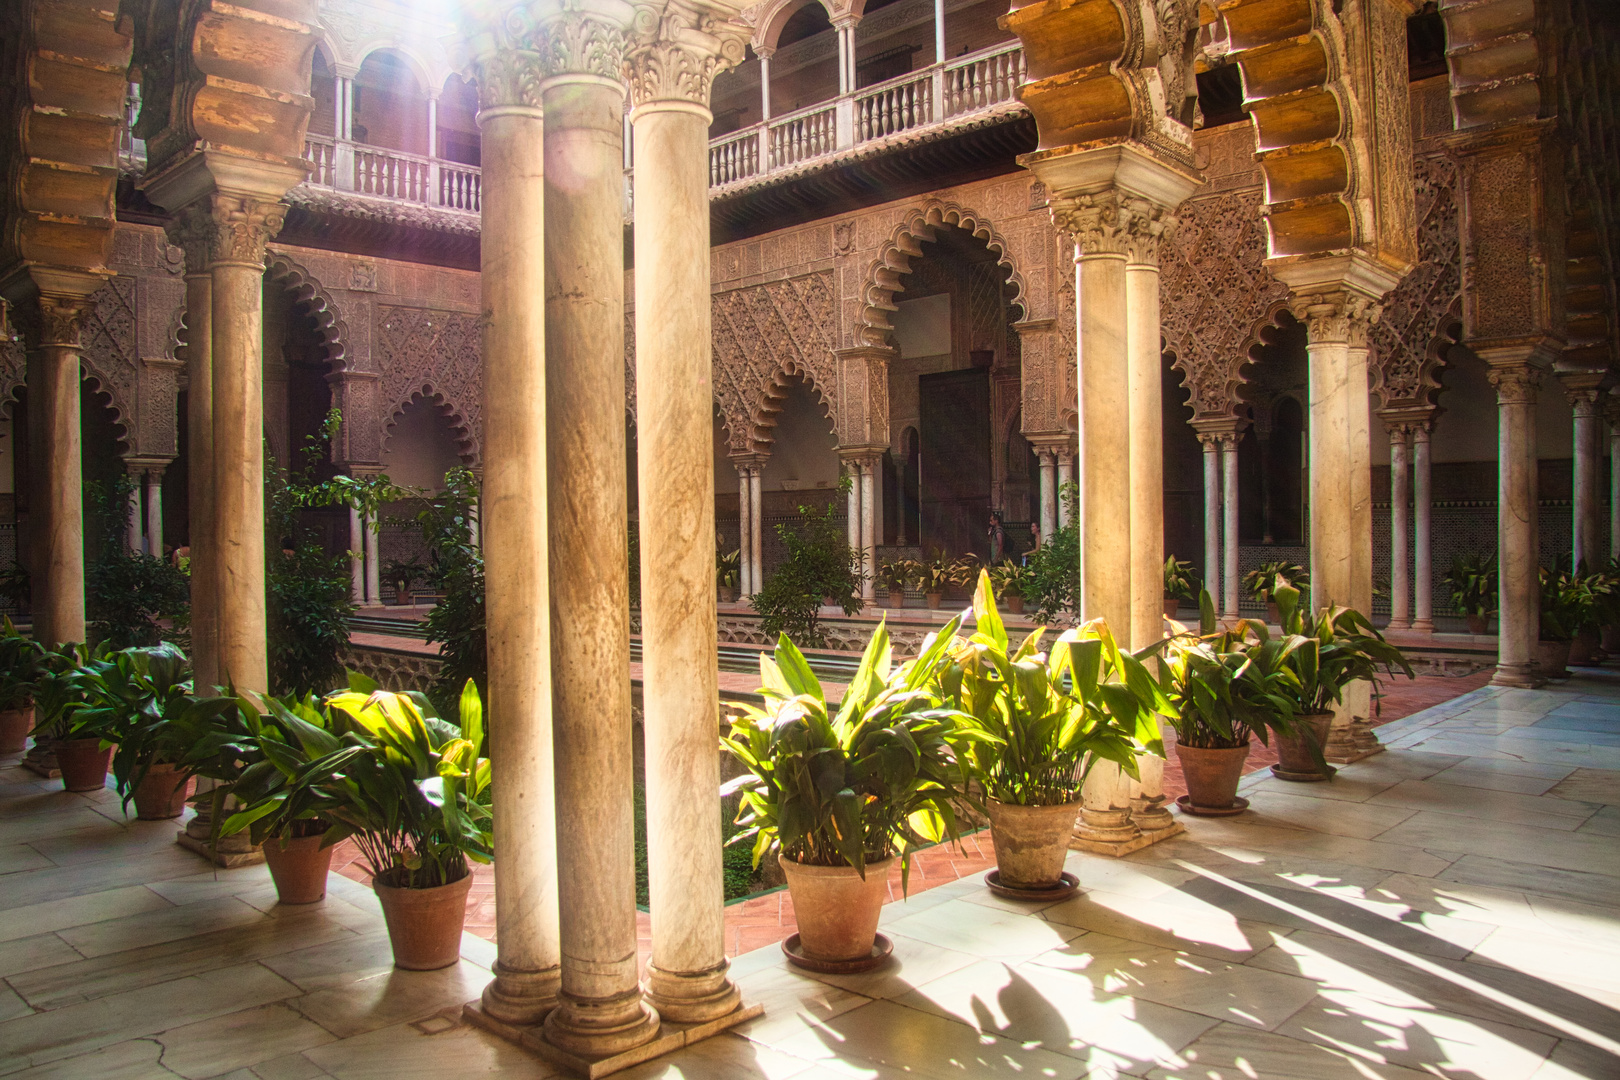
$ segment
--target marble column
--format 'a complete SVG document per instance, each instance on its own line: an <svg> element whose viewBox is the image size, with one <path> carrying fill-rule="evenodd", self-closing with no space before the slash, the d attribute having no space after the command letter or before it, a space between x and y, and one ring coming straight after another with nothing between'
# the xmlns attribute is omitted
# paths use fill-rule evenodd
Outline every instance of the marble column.
<svg viewBox="0 0 1620 1080"><path fill-rule="evenodd" d="M877 523L876 474L878 459L869 456L860 461L861 524L860 551L862 558L860 595L869 604L875 603L876 557Z"/></svg>
<svg viewBox="0 0 1620 1080"><path fill-rule="evenodd" d="M1413 425L1412 434L1413 552L1413 586L1414 596L1412 630L1433 633L1432 538L1432 502L1430 438L1433 420Z"/></svg>
<svg viewBox="0 0 1620 1080"><path fill-rule="evenodd" d="M80 365L82 323L91 306L87 295L45 292L39 294L40 329L37 347L28 360L29 424L40 432L37 444L41 451L30 464L37 480L30 528L39 536L38 554L42 563L33 566L33 637L48 647L86 640L81 448Z"/></svg>
<svg viewBox="0 0 1620 1080"><path fill-rule="evenodd" d="M762 121L769 121L772 115L771 106L770 73L770 61L775 52L774 48L761 46L756 49L756 54L760 61L760 77Z"/></svg>
<svg viewBox="0 0 1620 1080"><path fill-rule="evenodd" d="M147 547L144 520L143 485L144 471L134 466L130 466L128 473L132 485L126 499L126 546L132 553L139 554L147 553Z"/></svg>
<svg viewBox="0 0 1620 1080"><path fill-rule="evenodd" d="M1058 449L1055 454L1056 460L1056 495L1055 502L1057 527L1061 528L1069 526L1071 513L1070 504L1064 493L1064 489L1075 481L1075 468L1076 454L1073 448L1065 446Z"/></svg>
<svg viewBox="0 0 1620 1080"><path fill-rule="evenodd" d="M383 601L381 590L380 529L380 518L374 512L365 516L364 525L366 581L366 602L372 605L381 605Z"/></svg>
<svg viewBox="0 0 1620 1080"><path fill-rule="evenodd" d="M164 554L163 535L162 484L163 466L154 466L147 470L145 476L145 535L148 554L161 559Z"/></svg>
<svg viewBox="0 0 1620 1080"><path fill-rule="evenodd" d="M1499 686L1532 687L1543 683L1535 670L1535 652L1539 634L1540 591L1539 584L1536 400L1543 369L1523 354L1523 349L1512 348L1482 356L1491 365L1488 375L1498 399L1498 554L1500 578L1498 660L1492 683Z"/></svg>
<svg viewBox="0 0 1620 1080"><path fill-rule="evenodd" d="M189 550L191 657L195 683L199 688L218 685L217 602L213 458L212 274L209 270L214 222L205 205L193 204L178 210L168 230L169 239L185 252L185 354L187 385L187 534Z"/></svg>
<svg viewBox="0 0 1620 1080"><path fill-rule="evenodd" d="M1204 588L1210 596L1213 605L1220 607L1223 601L1221 544L1222 524L1220 441L1218 436L1198 433L1203 452L1204 532Z"/></svg>
<svg viewBox="0 0 1620 1080"><path fill-rule="evenodd" d="M268 691L268 654L265 591L264 448L262 301L265 243L279 231L286 206L249 194L217 193L210 198L217 231L211 268L215 533L218 560L217 627L219 678L237 690Z"/></svg>
<svg viewBox="0 0 1620 1080"><path fill-rule="evenodd" d="M542 77L538 58L521 43L477 58L482 140L481 261L484 421L482 536L487 578L489 756L502 781L494 786L495 843L500 854L495 871L497 958L479 1004L486 1015L508 1024L537 1025L556 1007L562 953L558 909L548 534L547 401L545 293L544 116L535 86ZM368 560L374 545L368 529Z"/></svg>
<svg viewBox="0 0 1620 1080"><path fill-rule="evenodd" d="M734 463L739 476L739 595L744 598L750 597L759 590L753 578L753 550L750 466L742 463Z"/></svg>
<svg viewBox="0 0 1620 1080"><path fill-rule="evenodd" d="M1590 377L1566 379L1566 396L1573 410L1572 543L1571 567L1577 572L1594 572L1601 569L1604 562L1600 540L1600 505L1599 486L1601 479L1602 425L1601 400L1604 394Z"/></svg>
<svg viewBox="0 0 1620 1080"><path fill-rule="evenodd" d="M861 494L860 467L857 459L850 457L844 457L844 476L850 481L846 497L846 525L847 541L851 549L858 552L861 550Z"/></svg>
<svg viewBox="0 0 1620 1080"><path fill-rule="evenodd" d="M1058 518L1055 451L1047 447L1039 447L1036 451L1039 465L1040 487L1040 505L1039 514L1041 539L1043 544L1049 541L1057 529Z"/></svg>
<svg viewBox="0 0 1620 1080"><path fill-rule="evenodd" d="M1409 517L1410 470L1408 459L1409 430L1404 424L1396 424L1389 429L1389 448L1391 464L1391 571L1390 594L1391 612L1389 629L1406 629L1411 624L1408 540L1411 532Z"/></svg>
<svg viewBox="0 0 1620 1080"><path fill-rule="evenodd" d="M643 1000L638 978L632 803L633 771L627 564L598 557L601 537L625 536L627 488L624 411L623 315L624 303L622 176L625 88L617 69L618 47L552 54L555 70L544 82L545 333L547 397L547 450L559 916L563 950L558 1005L545 1019L545 1038L552 1046L584 1058L614 1055L649 1041L659 1033L659 1014ZM551 39L619 43L629 22L629 5L565 13L544 24ZM713 612L712 520L708 540L693 554L707 566L701 611ZM704 382L703 430L712 441L712 399ZM644 446L641 457L666 469L677 467ZM640 210L643 229L673 224ZM644 405L639 411L642 429L661 424ZM656 190L687 183L684 175L653 182ZM670 347L690 339L690 322ZM655 544L647 543L642 556L658 558ZM656 527L652 514L643 514L642 528Z"/></svg>
<svg viewBox="0 0 1620 1080"><path fill-rule="evenodd" d="M1611 560L1620 560L1620 405L1612 396L1607 403L1607 416L1610 426L1609 454L1610 458L1610 521L1609 554Z"/></svg>
<svg viewBox="0 0 1620 1080"><path fill-rule="evenodd" d="M715 24L673 9L651 40L641 40L627 62L631 76L639 226L635 232L639 470L643 529L642 594L648 874L652 947L644 998L666 1021L705 1023L738 1011L740 999L725 952L722 839L718 809L718 673L714 551L712 349L709 294L710 223L708 200L708 78L680 80L672 69L723 71L744 54L737 27L725 40L704 32Z"/></svg>
<svg viewBox="0 0 1620 1080"><path fill-rule="evenodd" d="M364 554L365 542L362 520L359 509L350 506L348 513L349 521L349 534L348 547L351 578L351 598L357 605L363 603L366 597L365 564Z"/></svg>
<svg viewBox="0 0 1620 1080"><path fill-rule="evenodd" d="M754 464L750 470L750 504L751 546L753 561L752 577L756 592L763 588L764 583L763 570L763 515L762 478L763 464Z"/></svg>
<svg viewBox="0 0 1620 1080"><path fill-rule="evenodd" d="M1239 511L1238 444L1242 437L1242 432L1231 432L1221 436L1222 484L1222 542L1223 546L1222 585L1222 616L1229 622L1239 618L1240 593L1239 554L1240 548Z"/></svg>

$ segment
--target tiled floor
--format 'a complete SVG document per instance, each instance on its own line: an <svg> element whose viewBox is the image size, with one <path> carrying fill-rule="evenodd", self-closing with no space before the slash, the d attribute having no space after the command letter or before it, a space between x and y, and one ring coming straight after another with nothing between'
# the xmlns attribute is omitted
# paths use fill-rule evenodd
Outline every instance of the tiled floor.
<svg viewBox="0 0 1620 1080"><path fill-rule="evenodd" d="M1244 784L1255 809L1241 818L1189 821L1189 834L1119 861L1071 855L1085 892L1062 904L1036 908L992 899L972 874L889 905L882 916L898 962L879 974L814 978L788 968L774 945L740 955L733 967L747 995L767 1005L765 1017L675 1056L622 1074L630 1080L763 1077L775 1080L1130 1076L1192 1080L1561 1080L1620 1076L1620 674L1599 673L1542 691L1480 690L1384 727L1392 751L1347 768L1332 784L1290 785L1254 774ZM309 909L279 909L263 868L214 873L172 845L173 823L124 823L111 797L70 796L6 767L0 784L0 1073L32 1080L141 1080L164 1077L288 1080L552 1075L531 1057L458 1021L454 1010L483 986L494 948L468 934L460 966L438 974L393 971L376 902L364 886L334 874L327 902Z"/></svg>

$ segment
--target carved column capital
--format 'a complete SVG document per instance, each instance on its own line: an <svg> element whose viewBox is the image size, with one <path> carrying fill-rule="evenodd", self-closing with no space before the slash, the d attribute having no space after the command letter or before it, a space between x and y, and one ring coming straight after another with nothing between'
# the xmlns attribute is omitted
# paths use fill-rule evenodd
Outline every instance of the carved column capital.
<svg viewBox="0 0 1620 1080"><path fill-rule="evenodd" d="M1494 365L1488 369L1487 377L1491 385L1496 391L1499 405L1530 405L1535 403L1543 372L1539 367L1526 362Z"/></svg>
<svg viewBox="0 0 1620 1080"><path fill-rule="evenodd" d="M63 346L77 349L80 345L84 319L94 306L89 296L74 294L58 294L41 292L38 298L38 314L37 343L39 347Z"/></svg>
<svg viewBox="0 0 1620 1080"><path fill-rule="evenodd" d="M1122 255L1132 264L1158 265L1160 241L1173 235L1179 220L1173 212L1146 199L1127 196L1114 190L1050 199L1048 205L1054 224L1072 235L1076 245L1076 257Z"/></svg>
<svg viewBox="0 0 1620 1080"><path fill-rule="evenodd" d="M207 275L212 259L216 229L211 207L202 201L179 208L164 228L169 242L183 250L187 276Z"/></svg>
<svg viewBox="0 0 1620 1080"><path fill-rule="evenodd" d="M742 23L726 19L701 6L676 0L660 8L638 6L629 36L624 66L633 108L660 102L682 102L708 108L713 77L742 63L751 29Z"/></svg>
<svg viewBox="0 0 1620 1080"><path fill-rule="evenodd" d="M1371 327L1381 317L1383 306L1381 302L1352 288L1292 295L1288 302L1289 311L1306 327L1310 343L1345 343L1354 348L1366 348Z"/></svg>
<svg viewBox="0 0 1620 1080"><path fill-rule="evenodd" d="M213 230L208 239L210 265L232 263L263 268L266 243L278 234L283 224L287 207L281 202L223 193L210 195L208 208Z"/></svg>
<svg viewBox="0 0 1620 1080"><path fill-rule="evenodd" d="M1565 393L1566 400L1572 407L1575 418L1597 418L1601 416L1601 403L1608 395L1599 388L1566 388Z"/></svg>
<svg viewBox="0 0 1620 1080"><path fill-rule="evenodd" d="M478 83L481 109L512 108L542 109L541 85L546 74L540 53L527 48L509 47L481 54L471 62Z"/></svg>

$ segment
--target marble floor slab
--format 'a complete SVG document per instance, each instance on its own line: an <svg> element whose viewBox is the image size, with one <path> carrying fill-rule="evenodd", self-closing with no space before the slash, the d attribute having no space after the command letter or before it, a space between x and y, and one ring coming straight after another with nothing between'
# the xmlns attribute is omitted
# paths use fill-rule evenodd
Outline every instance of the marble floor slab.
<svg viewBox="0 0 1620 1080"><path fill-rule="evenodd" d="M1620 676L1596 670L1540 691L1483 688L1379 728L1389 751L1344 768L1331 784L1289 784L1258 772L1243 781L1252 811L1234 819L1183 818L1187 833L1119 860L1071 852L1082 892L1061 904L1022 904L990 896L975 875L886 906L881 925L896 945L891 967L862 975L813 975L790 967L776 945L734 957L733 976L765 1014L727 1034L621 1074L628 1080L972 1080L976 1078L1227 1080L1612 1080L1620 1077ZM0 1077L34 1080L437 1080L450 1076L548 1080L558 1073L531 1055L461 1021L458 1008L486 984L496 947L468 934L458 966L428 974L394 969L376 897L363 884L335 877L321 905L281 908L263 867L216 871L172 844L174 824L128 822L109 793L73 796L0 763Z"/></svg>

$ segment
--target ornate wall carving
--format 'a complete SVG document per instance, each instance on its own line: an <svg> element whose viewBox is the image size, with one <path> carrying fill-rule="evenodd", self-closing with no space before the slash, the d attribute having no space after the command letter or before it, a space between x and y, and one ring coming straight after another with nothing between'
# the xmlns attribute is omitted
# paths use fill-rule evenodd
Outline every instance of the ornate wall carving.
<svg viewBox="0 0 1620 1080"><path fill-rule="evenodd" d="M108 395L118 421L132 437L138 431L136 407L140 367L137 347L136 278L120 275L112 278L92 296L93 306L84 319L81 339L83 344L82 361L85 373L96 380L101 390Z"/></svg>
<svg viewBox="0 0 1620 1080"><path fill-rule="evenodd" d="M1260 211L1264 194L1253 188L1185 202L1180 211L1180 226L1170 242L1161 248L1161 319L1166 351L1175 357L1174 367L1181 373L1197 418L1232 415L1238 406L1241 368L1250 362L1249 351L1289 291L1266 270L1267 237ZM1072 348L1073 327L1067 336Z"/></svg>
<svg viewBox="0 0 1620 1080"><path fill-rule="evenodd" d="M1418 264L1385 299L1382 317L1369 331L1373 384L1384 408L1428 404L1432 393L1440 387L1435 373L1443 362L1433 343L1443 336L1447 325L1458 318L1461 277L1458 210L1456 200L1457 169L1455 163L1444 155L1418 158L1414 165L1414 188L1418 222Z"/></svg>
<svg viewBox="0 0 1620 1080"><path fill-rule="evenodd" d="M824 271L715 294L712 304L716 394L731 438L732 454L766 451L771 443L777 409L772 406L785 392L781 384L784 376L799 375L811 384L831 413L837 408L837 382L833 352L837 342L833 274Z"/></svg>
<svg viewBox="0 0 1620 1080"><path fill-rule="evenodd" d="M481 327L478 317L466 313L388 305L377 308L377 353L381 374L379 417L384 424L415 395L440 396L450 407L470 446L482 445Z"/></svg>

